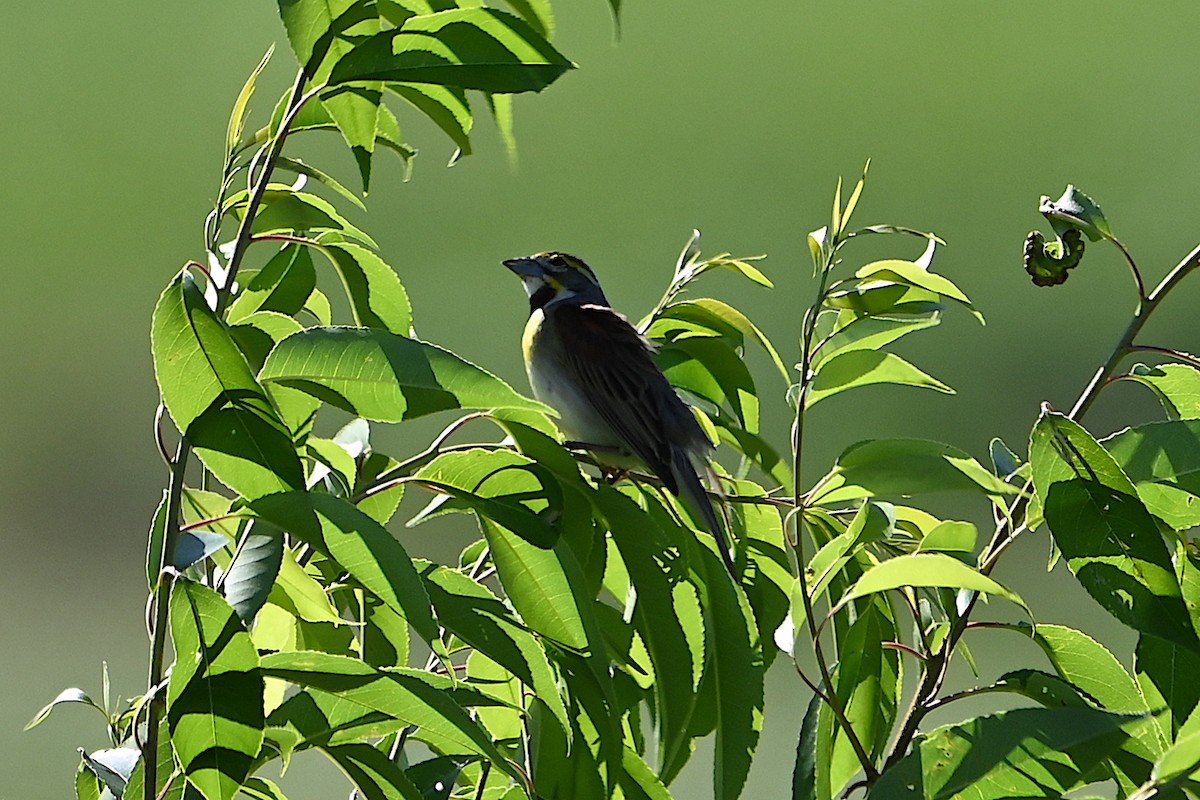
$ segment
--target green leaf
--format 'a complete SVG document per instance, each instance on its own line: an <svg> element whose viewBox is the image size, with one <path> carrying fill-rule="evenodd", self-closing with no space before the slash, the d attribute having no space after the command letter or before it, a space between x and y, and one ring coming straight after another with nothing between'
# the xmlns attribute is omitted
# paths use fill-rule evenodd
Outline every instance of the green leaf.
<svg viewBox="0 0 1200 800"><path fill-rule="evenodd" d="M262 660L263 674L336 697L350 709L376 714L419 727L423 740L436 742L449 752L482 755L507 774L513 775L513 769L500 754L486 732L446 690L447 686L434 680L435 676L415 670L399 669L379 671L356 659L319 652L290 652L265 655Z"/></svg>
<svg viewBox="0 0 1200 800"><path fill-rule="evenodd" d="M409 522L410 527L440 511L451 510L453 506L462 506L473 510L538 547L551 548L559 536L559 530L549 522L562 513L564 502L562 487L550 472L532 460L513 452L472 449L441 454L415 475L420 482L441 493L432 503ZM448 495L454 499L451 503L444 502Z"/></svg>
<svg viewBox="0 0 1200 800"><path fill-rule="evenodd" d="M169 597L172 642L176 657L167 688L167 716L171 741L187 780L209 800L231 799L246 778L264 740L263 685L258 656L249 636L232 609L212 589L178 578Z"/></svg>
<svg viewBox="0 0 1200 800"><path fill-rule="evenodd" d="M196 454L217 479L242 496L251 499L278 492L304 488L303 468L290 436L281 430L279 425L266 421L253 412L233 407L212 409L197 417L189 427L188 436Z"/></svg>
<svg viewBox="0 0 1200 800"><path fill-rule="evenodd" d="M323 170L298 158L280 156L276 163L277 169L286 170L318 182L334 191L338 195L348 200L362 210L366 209L365 205L356 193L348 188L334 177Z"/></svg>
<svg viewBox="0 0 1200 800"><path fill-rule="evenodd" d="M855 272L855 277L864 280L876 281L883 280L923 289L954 301L966 307L983 324L984 319L981 313L975 309L967 297L953 282L941 275L930 272L919 263L900 260L883 260L864 265Z"/></svg>
<svg viewBox="0 0 1200 800"><path fill-rule="evenodd" d="M227 128L226 145L227 152L231 153L235 151L241 139L249 102L255 90L257 80L273 54L274 46L272 45L246 80L235 102Z"/></svg>
<svg viewBox="0 0 1200 800"><path fill-rule="evenodd" d="M544 650L535 637L523 628L503 603L487 588L459 572L427 563L420 570L440 623L457 637L505 668L523 682L552 713L565 733L571 730L570 721L558 687L556 678Z"/></svg>
<svg viewBox="0 0 1200 800"><path fill-rule="evenodd" d="M406 618L427 642L437 639L438 631L424 586L403 546L379 523L343 499L321 492L289 492L260 498L249 505L255 513L272 524L296 536L333 559L367 590Z"/></svg>
<svg viewBox="0 0 1200 800"><path fill-rule="evenodd" d="M874 593L905 587L940 587L978 591L1007 599L1031 614L1027 605L1018 595L994 580L951 556L939 553L920 553L894 557L877 564L866 571L839 602L835 608L843 607L851 600Z"/></svg>
<svg viewBox="0 0 1200 800"><path fill-rule="evenodd" d="M895 622L884 603L871 603L866 606L840 639L839 658L834 678L835 691L855 732L872 758L877 758L886 745L896 715L898 694L902 687L899 654L895 649L882 647L883 641L896 641L899 637ZM835 725L830 750L829 771L832 791L837 794L862 768L842 728Z"/></svg>
<svg viewBox="0 0 1200 800"><path fill-rule="evenodd" d="M811 503L831 504L862 498L889 495L907 496L942 491L978 491L990 496L1013 495L1017 490L998 479L965 452L944 444L927 440L898 439L894 440L868 440L854 444L843 452L833 469L815 488Z"/></svg>
<svg viewBox="0 0 1200 800"><path fill-rule="evenodd" d="M251 229L252 233L257 236L279 233L290 235L301 235L312 233L332 232L353 238L372 247L378 247L373 239L342 216L333 205L323 198L313 194L295 191L290 187L272 184L265 192ZM245 215L247 196L244 191L233 196L228 203L228 210L240 220Z"/></svg>
<svg viewBox="0 0 1200 800"><path fill-rule="evenodd" d="M816 800L817 762L817 724L821 703L820 698L815 695L809 701L798 738L792 778L792 800Z"/></svg>
<svg viewBox="0 0 1200 800"><path fill-rule="evenodd" d="M228 317L231 322L238 322L256 311L272 311L289 316L294 316L302 309L316 286L316 272L308 248L298 244L287 244L259 271L249 278L245 286L235 297L229 308Z"/></svg>
<svg viewBox="0 0 1200 800"><path fill-rule="evenodd" d="M581 650L587 646L588 638L575 589L563 559L567 546L563 541L548 550L536 546L482 516L479 521L492 552L492 559L509 600L527 625L536 632L574 649Z"/></svg>
<svg viewBox="0 0 1200 800"><path fill-rule="evenodd" d="M370 420L395 422L439 411L458 408L508 408L547 412L548 407L523 397L495 376L434 345L380 330L332 327L306 330L285 339L272 351L260 374L262 379L302 390L330 404Z"/></svg>
<svg viewBox="0 0 1200 800"><path fill-rule="evenodd" d="M107 711L82 690L77 688L69 688L63 690L52 700L41 709L37 713L24 727L24 731L30 730L45 720L57 706L65 704L79 704L96 709L107 719L108 715Z"/></svg>
<svg viewBox="0 0 1200 800"><path fill-rule="evenodd" d="M860 315L850 311L839 311L832 331L817 351L813 363L815 369L831 358L846 352L857 351L874 351L911 333L939 325L941 315L939 311L933 311L926 314L895 316Z"/></svg>
<svg viewBox="0 0 1200 800"><path fill-rule="evenodd" d="M540 91L573 66L530 26L519 18L494 9L478 7L455 9L409 18L401 28L380 33L365 40L336 64L330 77L330 83L371 80L429 83L500 93Z"/></svg>
<svg viewBox="0 0 1200 800"><path fill-rule="evenodd" d="M710 338L691 338L675 342L661 349L658 355L658 363L671 383L713 403L719 407L728 404L742 427L752 433L758 433L759 405L753 379L744 363L734 350L722 341Z"/></svg>
<svg viewBox="0 0 1200 800"><path fill-rule="evenodd" d="M807 407L811 407L821 400L846 390L874 384L895 384L927 388L947 394L955 394L954 389L930 376L895 354L876 350L849 350L833 356L817 366L806 400Z"/></svg>
<svg viewBox="0 0 1200 800"><path fill-rule="evenodd" d="M978 718L959 724L939 728L924 735L913 751L885 773L871 791L874 797L917 797L932 800L967 798L974 800L998 800L1002 798L1061 797L1072 788L1088 781L1089 773L1128 738L1121 726L1128 718L1089 709L1064 708L1060 709L1021 709Z"/></svg>
<svg viewBox="0 0 1200 800"><path fill-rule="evenodd" d="M866 502L861 505L845 531L827 542L814 554L804 570L810 598L814 602L824 594L831 582L841 571L861 546L869 542L883 540L893 523L883 505L873 502Z"/></svg>
<svg viewBox="0 0 1200 800"><path fill-rule="evenodd" d="M550 0L505 0L506 4L532 27L543 37L548 40L553 38L555 30L555 20Z"/></svg>
<svg viewBox="0 0 1200 800"><path fill-rule="evenodd" d="M1075 479L1052 484L1044 501L1044 516L1058 546L1072 571L1083 586L1102 607L1123 623L1142 632L1153 634L1193 649L1200 649L1169 554L1154 519L1138 498L1091 480Z"/></svg>
<svg viewBox="0 0 1200 800"><path fill-rule="evenodd" d="M664 308L647 329L647 335L653 338L661 338L663 333L672 329L673 323L682 322L708 330L724 338L739 349L747 338L755 341L768 353L780 374L787 380L788 371L775 348L763 332L743 313L723 302L712 298L699 299L675 302Z"/></svg>
<svg viewBox="0 0 1200 800"><path fill-rule="evenodd" d="M184 270L163 292L154 310L151 338L156 375L164 403L179 430L186 433L194 420L221 398L253 410L266 419L274 417L274 411L263 389L256 379L247 361L230 336L228 329L209 307L190 273Z"/></svg>
<svg viewBox="0 0 1200 800"><path fill-rule="evenodd" d="M658 739L658 764L671 765L683 756L681 750L688 745L687 731L697 700L697 686L705 661L705 639L686 629L679 615L674 612L676 590L683 588L672 573L681 554L650 516L627 496L609 487L603 487L595 496L598 508L612 533L611 538L628 573L635 600L632 620L644 641L655 675L653 698ZM619 601L628 601L625 596L618 596Z"/></svg>
<svg viewBox="0 0 1200 800"><path fill-rule="evenodd" d="M367 18L375 15L375 10L370 3L359 0L277 0L280 14L290 42L300 64L312 73L324 57L336 35Z"/></svg>
<svg viewBox="0 0 1200 800"><path fill-rule="evenodd" d="M1141 383L1148 387L1157 395L1170 419L1193 419L1200 418L1200 370L1184 364L1170 364L1151 366L1136 363L1127 375L1121 377Z"/></svg>
<svg viewBox="0 0 1200 800"><path fill-rule="evenodd" d="M832 291L825 297L825 305L832 309L841 309L851 311L860 316L882 316L927 315L942 309L941 294L898 282L884 281L866 281Z"/></svg>
<svg viewBox="0 0 1200 800"><path fill-rule="evenodd" d="M1151 778L1156 786L1165 786L1193 774L1200 766L1200 732L1194 732L1181 737L1169 747L1155 763Z"/></svg>
<svg viewBox="0 0 1200 800"><path fill-rule="evenodd" d="M1031 433L1030 446L1030 459L1033 481L1038 494L1044 501L1052 483L1080 478L1098 483L1136 498L1137 490L1114 458L1080 425L1064 415L1044 407Z"/></svg>
<svg viewBox="0 0 1200 800"><path fill-rule="evenodd" d="M1195 679L1200 673L1200 657L1191 651L1154 637L1142 636L1138 641L1135 652L1134 663L1138 684L1145 696L1145 703L1153 710L1162 710L1155 720L1162 728L1165 741L1172 741L1200 704L1200 686Z"/></svg>
<svg viewBox="0 0 1200 800"><path fill-rule="evenodd" d="M384 84L386 88L402 98L436 124L457 146L459 155L467 155L471 153L470 133L473 127L473 115L467 100L465 90L457 87L425 83L402 83L393 82Z"/></svg>
<svg viewBox="0 0 1200 800"><path fill-rule="evenodd" d="M1101 442L1135 486L1138 495L1151 513L1177 530L1185 530L1200 524L1200 420L1175 420L1146 424L1126 429Z"/></svg>
<svg viewBox="0 0 1200 800"><path fill-rule="evenodd" d="M1121 713L1143 713L1148 711L1146 701L1134 680L1111 652L1101 644L1082 632L1065 626L1046 624L1039 624L1033 631L1033 637L1042 648L1060 676L1084 692L1106 710Z"/></svg>
<svg viewBox="0 0 1200 800"><path fill-rule="evenodd" d="M412 311L410 301L395 271L371 250L352 242L323 244L321 249L330 258L342 279L355 321L358 326L381 329L403 335L410 334L412 325Z"/></svg>
<svg viewBox="0 0 1200 800"><path fill-rule="evenodd" d="M1080 191L1073 185L1068 185L1062 196L1057 200L1051 200L1048 195L1041 198L1040 211L1054 226L1057 232L1062 233L1069 227L1084 232L1092 242L1114 238L1111 229L1098 204L1087 195Z"/></svg>
<svg viewBox="0 0 1200 800"><path fill-rule="evenodd" d="M355 743L322 748L359 790L355 794L367 800L428 800L425 796L398 765L384 753L367 744Z"/></svg>
<svg viewBox="0 0 1200 800"><path fill-rule="evenodd" d="M945 521L938 524L923 537L918 547L919 552L935 551L968 554L974 551L978 536L978 530L973 523L958 521Z"/></svg>
<svg viewBox="0 0 1200 800"><path fill-rule="evenodd" d="M262 523L249 523L254 527L244 537L222 580L221 589L226 600L244 623L250 624L271 593L282 564L285 546L282 534L279 530Z"/></svg>

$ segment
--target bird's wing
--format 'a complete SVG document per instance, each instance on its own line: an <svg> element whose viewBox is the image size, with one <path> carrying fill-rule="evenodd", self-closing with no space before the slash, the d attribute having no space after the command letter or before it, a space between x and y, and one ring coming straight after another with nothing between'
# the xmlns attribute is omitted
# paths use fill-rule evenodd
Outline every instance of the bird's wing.
<svg viewBox="0 0 1200 800"><path fill-rule="evenodd" d="M554 320L563 344L565 366L580 387L584 388L588 399L599 415L615 432L629 450L649 467L674 492L679 491L671 467L673 460L669 432L680 428L680 411L695 425L690 414L655 363L651 346L623 316L604 306L585 304L555 309Z"/></svg>

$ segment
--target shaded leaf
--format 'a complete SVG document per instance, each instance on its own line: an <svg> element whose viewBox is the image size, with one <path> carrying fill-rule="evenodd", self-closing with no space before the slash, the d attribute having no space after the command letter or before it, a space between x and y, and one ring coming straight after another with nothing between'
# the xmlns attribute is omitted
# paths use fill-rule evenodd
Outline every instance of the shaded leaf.
<svg viewBox="0 0 1200 800"><path fill-rule="evenodd" d="M285 545L281 531L267 524L251 522L252 530L247 531L222 580L221 589L226 600L244 623L250 623L271 593L283 561Z"/></svg>

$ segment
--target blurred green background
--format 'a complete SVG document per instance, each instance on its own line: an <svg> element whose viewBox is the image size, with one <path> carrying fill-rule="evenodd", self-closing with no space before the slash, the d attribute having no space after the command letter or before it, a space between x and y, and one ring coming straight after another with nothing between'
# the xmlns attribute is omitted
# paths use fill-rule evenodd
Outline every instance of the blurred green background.
<svg viewBox="0 0 1200 800"><path fill-rule="evenodd" d="M937 231L948 243L933 264L967 291L989 318L986 328L952 308L942 328L906 343L901 352L960 391L957 396L873 388L818 407L809 462L823 470L844 446L870 436L920 436L952 442L983 458L994 434L1021 452L1041 400L1067 408L1123 327L1133 301L1128 276L1116 254L1094 247L1068 285L1037 291L1021 270L1021 240L1041 222L1037 199L1073 182L1095 197L1153 282L1200 240L1195 121L1200 76L1193 53L1200 6L1193 2L962 3L957 0L741 3L627 0L622 37L616 43L604 0L559 0L557 44L580 66L541 96L516 98L519 167L511 168L481 106L476 154L447 170L452 145L425 124L405 131L422 152L410 183L395 160L379 163L368 214L355 218L376 237L412 294L419 332L526 388L517 346L527 304L500 259L552 247L580 253L598 270L615 305L638 317L654 302L693 226L702 230L705 253L769 254L762 266L778 286L771 292L721 274L704 287L749 312L789 357L811 289L805 233L825 223L836 178L856 179L867 157L874 160L858 223L893 222ZM137 694L145 685L143 536L167 476L150 437L156 398L146 333L155 297L184 260L201 257L201 223L215 192L227 113L244 78L271 42L281 45L253 107L264 114L291 78L292 59L271 1L9 3L0 32L5 108L0 134L2 238L0 492L1 531L0 749L6 768L0 798L68 797L78 748L104 746L100 719L81 708L66 708L32 733L19 732L38 707L70 684L99 693L101 659L108 660L117 695ZM1044 573L1046 545L1040 534L1018 545L997 574L1027 596L1042 620L1081 625L1126 653L1133 639L1093 611L1068 575ZM794 674L772 673L764 744L746 796L783 797L804 699ZM1195 287L1185 284L1148 329L1148 341L1199 350ZM1145 391L1118 384L1087 421L1098 434L1158 413ZM1041 664L1029 643L984 638L972 643L986 675L995 676L1018 658ZM787 433L782 383L759 369L769 432L782 444ZM324 771L291 792L296 800L345 795ZM419 447L425 428L377 434L394 451ZM328 141L315 157L351 180L348 160ZM686 774L678 796L706 796L702 765ZM429 553L429 532L397 529L411 551ZM980 511L939 499L937 509L963 517ZM919 244L894 238L886 247L915 257Z"/></svg>

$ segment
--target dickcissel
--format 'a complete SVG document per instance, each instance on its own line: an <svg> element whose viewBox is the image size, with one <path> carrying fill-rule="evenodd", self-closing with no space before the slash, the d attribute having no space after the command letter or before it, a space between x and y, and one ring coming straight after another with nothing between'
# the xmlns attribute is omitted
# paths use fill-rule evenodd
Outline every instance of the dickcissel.
<svg viewBox="0 0 1200 800"><path fill-rule="evenodd" d="M698 517L717 541L722 558L731 572L736 574L729 545L697 470L698 465L711 475L708 458L713 446L688 406L682 401L655 362L652 344L622 315L612 309L592 269L578 257L553 251L504 261L504 265L521 278L529 297L530 314L523 336L523 357L534 396L560 413L559 426L572 445L592 452L600 462L621 466L633 460L644 465Z"/></svg>

